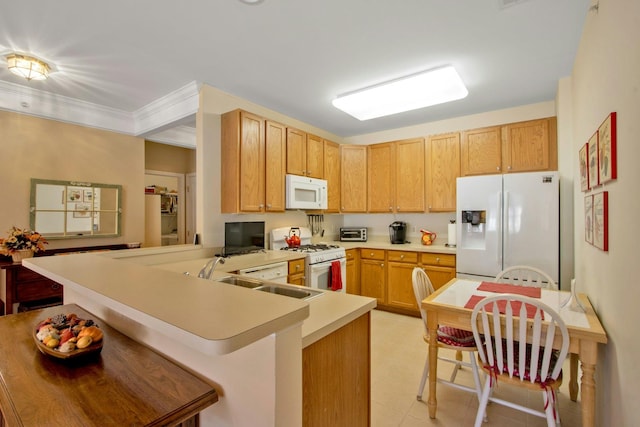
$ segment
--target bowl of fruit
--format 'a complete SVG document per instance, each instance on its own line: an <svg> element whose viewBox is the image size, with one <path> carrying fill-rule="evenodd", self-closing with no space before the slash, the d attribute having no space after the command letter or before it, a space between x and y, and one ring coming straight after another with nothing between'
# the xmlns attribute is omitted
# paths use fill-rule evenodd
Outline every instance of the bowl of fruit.
<svg viewBox="0 0 640 427"><path fill-rule="evenodd" d="M40 321L35 328L33 332L33 337L39 351L47 355L52 356L58 359L72 359L91 354L95 354L101 351L103 344L103 332L93 320L89 319L81 319L75 314L72 313L68 314L58 314Z"/></svg>

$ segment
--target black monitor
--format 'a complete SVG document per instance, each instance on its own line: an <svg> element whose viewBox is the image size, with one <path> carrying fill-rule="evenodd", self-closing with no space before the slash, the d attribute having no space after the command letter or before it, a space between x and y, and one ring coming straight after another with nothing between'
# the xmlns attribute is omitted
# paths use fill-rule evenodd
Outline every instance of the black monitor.
<svg viewBox="0 0 640 427"><path fill-rule="evenodd" d="M230 222L225 223L225 242L224 255L228 255L248 253L264 250L265 246L265 221L255 221L253 222Z"/></svg>

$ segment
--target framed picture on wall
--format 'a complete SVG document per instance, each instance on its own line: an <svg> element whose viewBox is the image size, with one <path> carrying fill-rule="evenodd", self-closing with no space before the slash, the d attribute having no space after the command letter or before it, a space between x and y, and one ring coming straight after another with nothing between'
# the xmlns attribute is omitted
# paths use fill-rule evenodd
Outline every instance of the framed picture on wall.
<svg viewBox="0 0 640 427"><path fill-rule="evenodd" d="M608 192L604 191L593 195L593 245L604 251L608 251Z"/></svg>
<svg viewBox="0 0 640 427"><path fill-rule="evenodd" d="M589 188L593 188L599 184L598 175L599 177L598 156L598 132L596 131L593 136L589 140L587 145L588 147L588 172Z"/></svg>
<svg viewBox="0 0 640 427"><path fill-rule="evenodd" d="M616 141L616 113L612 111L601 125L598 130L599 160L599 183L604 183L613 180L617 178L617 158Z"/></svg>
<svg viewBox="0 0 640 427"><path fill-rule="evenodd" d="M586 195L584 201L584 208L585 230L585 241L593 245L593 195Z"/></svg>
<svg viewBox="0 0 640 427"><path fill-rule="evenodd" d="M76 203L75 208L73 212L73 218L90 218L91 216L91 205L86 203Z"/></svg>
<svg viewBox="0 0 640 427"><path fill-rule="evenodd" d="M579 167L580 173L581 191L587 191L589 188L589 179L588 156L588 143L585 143L579 152Z"/></svg>

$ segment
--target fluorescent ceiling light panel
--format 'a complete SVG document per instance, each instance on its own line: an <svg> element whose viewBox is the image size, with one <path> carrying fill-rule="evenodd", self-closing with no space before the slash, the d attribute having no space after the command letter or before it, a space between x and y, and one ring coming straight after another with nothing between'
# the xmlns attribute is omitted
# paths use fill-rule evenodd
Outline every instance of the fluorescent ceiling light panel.
<svg viewBox="0 0 640 427"><path fill-rule="evenodd" d="M447 66L412 75L336 97L332 102L335 107L362 121L448 102L464 98L468 95L468 91L455 69L451 66Z"/></svg>

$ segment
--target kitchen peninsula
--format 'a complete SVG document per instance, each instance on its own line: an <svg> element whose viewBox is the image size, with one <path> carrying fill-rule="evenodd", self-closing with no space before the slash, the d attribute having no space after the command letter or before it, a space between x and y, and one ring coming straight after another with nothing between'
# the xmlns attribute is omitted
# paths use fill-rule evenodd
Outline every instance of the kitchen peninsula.
<svg viewBox="0 0 640 427"><path fill-rule="evenodd" d="M88 253L58 257L39 257L24 261L24 266L64 285L64 302L77 304L135 340L154 349L180 364L214 382L220 396L219 402L201 413L201 425L295 426L318 421L324 412L333 417L352 416L350 425L366 425L370 416L369 312L377 303L371 298L327 292L308 301L304 301L194 277L212 254L209 250L186 245L177 247L141 249L95 254ZM342 371L358 376L360 383L324 392L322 387L331 388L333 378L340 373L323 369L321 354L344 365ZM263 254L250 255L246 262L256 265L264 264L293 255L268 251ZM216 278L238 269L243 262L241 255L218 267ZM346 344L349 357L329 347L337 338ZM333 403L316 400L341 392L348 393ZM353 400L359 396L364 405L354 409Z"/></svg>

